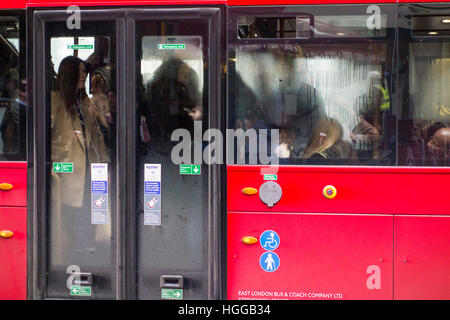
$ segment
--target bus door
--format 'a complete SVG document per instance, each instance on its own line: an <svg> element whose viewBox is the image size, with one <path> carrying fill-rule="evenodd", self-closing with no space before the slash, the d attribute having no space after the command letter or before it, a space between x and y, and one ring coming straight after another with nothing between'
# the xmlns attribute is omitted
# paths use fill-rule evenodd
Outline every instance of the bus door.
<svg viewBox="0 0 450 320"><path fill-rule="evenodd" d="M204 166L196 151L202 155L202 130L217 126L219 117L220 62L219 8L173 9L120 9L80 10L72 7L65 10L36 10L31 13L33 20L33 58L34 146L36 162L34 169L34 249L35 257L32 292L35 298L106 299L204 299L218 297L217 275L218 259L217 249L218 181L220 177L216 167ZM176 149L180 141L185 143L184 153ZM192 141L181 141L180 136L192 138Z"/></svg>
<svg viewBox="0 0 450 320"><path fill-rule="evenodd" d="M395 5L339 5L270 7L229 7L229 74L228 127L234 129L243 128L250 143L243 148L237 145L234 165L227 166L227 297L233 299L393 299L393 216L396 199L391 177L384 167L396 165L396 143L395 112L392 98L395 93ZM268 136L267 147L260 142Z"/></svg>

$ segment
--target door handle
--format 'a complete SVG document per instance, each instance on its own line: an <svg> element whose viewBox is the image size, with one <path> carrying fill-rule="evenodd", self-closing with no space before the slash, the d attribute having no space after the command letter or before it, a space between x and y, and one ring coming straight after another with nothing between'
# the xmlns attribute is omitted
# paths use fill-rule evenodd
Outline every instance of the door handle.
<svg viewBox="0 0 450 320"><path fill-rule="evenodd" d="M75 272L77 273L73 273L73 279L72 283L73 285L86 286L91 286L93 283L92 277L92 273L80 272Z"/></svg>
<svg viewBox="0 0 450 320"><path fill-rule="evenodd" d="M160 287L162 288L166 288L183 289L184 285L184 277L180 275L161 275L160 278Z"/></svg>

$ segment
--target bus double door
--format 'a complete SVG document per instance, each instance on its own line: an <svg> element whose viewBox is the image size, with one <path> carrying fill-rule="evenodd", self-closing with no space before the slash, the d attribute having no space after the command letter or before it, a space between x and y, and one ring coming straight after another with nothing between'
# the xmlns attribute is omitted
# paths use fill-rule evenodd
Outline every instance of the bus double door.
<svg viewBox="0 0 450 320"><path fill-rule="evenodd" d="M34 261L30 278L30 298L116 299L209 299L218 297L218 205L219 185L210 181L220 179L217 166L204 166L194 151L194 145L188 143L183 155L175 151L180 139L175 130L193 138L198 127L218 127L220 100L220 25L221 9L216 7L200 8L155 9L35 10L30 13L33 22L31 51L33 59L33 68L29 70L33 77L34 133L35 159L33 189Z"/></svg>

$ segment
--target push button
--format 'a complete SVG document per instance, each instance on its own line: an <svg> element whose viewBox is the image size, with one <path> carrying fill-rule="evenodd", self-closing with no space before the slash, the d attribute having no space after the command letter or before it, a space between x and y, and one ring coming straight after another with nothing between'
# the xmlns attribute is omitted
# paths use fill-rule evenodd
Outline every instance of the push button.
<svg viewBox="0 0 450 320"><path fill-rule="evenodd" d="M264 183L263 183L260 188L259 190L259 194L261 201L265 203L268 207L271 207L281 199L282 194L282 190L279 184L273 181L268 181Z"/></svg>
<svg viewBox="0 0 450 320"><path fill-rule="evenodd" d="M15 234L12 231L8 230L4 230L0 231L0 237L6 239L10 238Z"/></svg>
<svg viewBox="0 0 450 320"><path fill-rule="evenodd" d="M331 199L335 198L337 194L337 190L334 186L330 185L328 185L323 188L323 194L327 199Z"/></svg>

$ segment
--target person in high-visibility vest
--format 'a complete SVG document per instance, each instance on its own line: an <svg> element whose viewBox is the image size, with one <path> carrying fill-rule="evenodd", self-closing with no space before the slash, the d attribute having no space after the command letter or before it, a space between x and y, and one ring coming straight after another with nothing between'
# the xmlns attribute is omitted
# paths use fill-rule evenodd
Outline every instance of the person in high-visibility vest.
<svg viewBox="0 0 450 320"><path fill-rule="evenodd" d="M389 92L386 86L382 86L382 77L379 71L372 71L370 72L369 73L369 79L371 84L374 88L378 89L381 95L381 99L380 103L379 108L381 111L385 111L390 109L390 99Z"/></svg>

